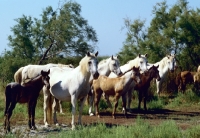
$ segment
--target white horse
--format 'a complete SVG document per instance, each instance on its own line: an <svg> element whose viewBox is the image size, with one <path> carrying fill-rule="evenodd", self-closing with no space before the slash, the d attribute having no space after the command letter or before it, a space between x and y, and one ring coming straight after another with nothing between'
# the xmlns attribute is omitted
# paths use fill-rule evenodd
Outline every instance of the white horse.
<svg viewBox="0 0 200 138"><path fill-rule="evenodd" d="M171 54L166 56L158 62L154 63L155 64L147 63L149 64L148 68L152 66L152 65L156 66L159 65L159 69L158 67L159 73L161 80L159 81L156 80L157 92L158 96L159 94L160 96L161 86L166 78L167 76L168 71L169 71L173 72L175 69L177 65L175 57L175 54Z"/></svg>
<svg viewBox="0 0 200 138"><path fill-rule="evenodd" d="M112 72L117 75L117 76L122 74L120 67L120 63L118 59L118 56L113 56L112 54L112 56L106 59L100 61L98 65L98 69L99 75L110 76L108 75ZM89 100L89 115L91 116L95 115L92 113L92 109L94 101L94 95L92 89L91 90L89 95L88 93L89 98L88 96ZM90 78L90 82L91 82L93 78L92 79L92 75Z"/></svg>
<svg viewBox="0 0 200 138"><path fill-rule="evenodd" d="M89 81L91 74L95 80L99 76L97 66L98 63L97 58L98 52L94 54L89 52L88 52L85 57L81 59L78 66L74 69L65 70L61 70L61 69L56 67L52 68L50 68L50 89L45 89L47 88L43 87L43 91L45 95L44 99L46 104L45 106L50 105L49 109L51 109L52 104L49 105L48 97L49 93L49 92L55 97L54 101L58 102L58 100L71 102L72 106L72 119L71 123L72 125L72 129L75 129L75 126L74 121L76 104L77 100L80 100L80 104L79 113L78 123L81 124L81 119L83 106L88 93L90 89L90 86ZM57 106L54 103L53 108L53 114L54 122L57 126L58 124L55 107ZM49 126L48 121L47 123L47 118L46 114L47 110L44 110L44 122L45 126Z"/></svg>
<svg viewBox="0 0 200 138"><path fill-rule="evenodd" d="M42 65L28 65L20 68L15 72L14 76L15 82L17 82L23 85L25 82L30 80L30 78L34 78L40 74L41 70L46 71L47 71L51 68L53 67L68 68L73 68L75 67L71 64L67 65L63 64L58 63L60 64L48 63L50 64ZM61 102L59 102L60 112L61 113L63 114L62 105L61 107Z"/></svg>
<svg viewBox="0 0 200 138"><path fill-rule="evenodd" d="M161 86L167 75L168 70L170 70L172 73L175 69L176 63L175 56L176 55L172 54L170 55L169 55L165 57L161 60L160 61L153 64L152 63L148 63L148 69L152 67L153 65L155 66L159 66L158 69L161 80L160 78L159 82L156 78L157 90L157 94L159 95L161 90ZM134 90L128 92L128 94L127 99L128 97L127 108L128 109L130 109L130 106L132 98L132 91Z"/></svg>
<svg viewBox="0 0 200 138"><path fill-rule="evenodd" d="M200 72L200 64L197 69L197 72Z"/></svg>
<svg viewBox="0 0 200 138"><path fill-rule="evenodd" d="M138 55L135 59L129 61L125 64L121 66L120 67L120 68L122 72L123 73L127 71L128 70L129 70L134 66L138 68L139 67L141 72L145 72L147 69L147 65L148 61L147 58L147 54L143 55L139 54ZM112 78L117 77L117 75L113 73L109 73L111 74L108 76Z"/></svg>
<svg viewBox="0 0 200 138"><path fill-rule="evenodd" d="M129 70L134 67L134 66L138 68L138 67L140 68L140 72L142 73L146 71L147 69L147 65L148 61L147 58L147 54L143 55L139 54L138 55L135 59L129 61L125 64L120 67L120 68L123 73L127 71L128 70ZM127 94L130 93L132 94L132 92L135 86L135 83L131 83L129 86ZM114 78L117 77L115 74L111 73L109 76L110 78ZM107 101L108 106L110 104L109 97L106 95L105 97ZM129 105L127 109L131 107ZM123 111L125 110L124 108Z"/></svg>

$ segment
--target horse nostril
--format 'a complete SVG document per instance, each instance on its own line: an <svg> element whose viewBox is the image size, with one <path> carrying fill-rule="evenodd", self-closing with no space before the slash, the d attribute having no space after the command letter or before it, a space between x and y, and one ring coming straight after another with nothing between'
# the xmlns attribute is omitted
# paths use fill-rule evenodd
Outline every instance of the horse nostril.
<svg viewBox="0 0 200 138"><path fill-rule="evenodd" d="M94 79L97 79L99 77L99 73L97 71L93 76Z"/></svg>

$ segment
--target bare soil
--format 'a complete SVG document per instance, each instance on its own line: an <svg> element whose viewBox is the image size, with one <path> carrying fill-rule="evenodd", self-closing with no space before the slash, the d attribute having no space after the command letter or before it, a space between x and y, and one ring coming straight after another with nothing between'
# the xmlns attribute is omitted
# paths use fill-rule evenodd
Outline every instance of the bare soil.
<svg viewBox="0 0 200 138"><path fill-rule="evenodd" d="M185 130L195 125L196 125L200 124L200 107L196 106L197 107L186 107L178 109L172 109L174 110L169 109L149 110L148 111L133 109L128 112L128 115L126 119L124 115L125 114L118 112L117 111L116 118L117 119L113 119L110 111L106 111L100 112L101 117L99 118L96 116L83 115L82 118L82 122L84 126L88 126L93 125L97 123L104 123L107 125L106 126L110 127L118 125L131 125L135 123L138 116L146 121L151 125L158 125L164 121L169 120L175 120L178 126L183 130ZM12 132L20 137L45 137L49 134L55 133L59 133L62 130L70 130L71 126L70 124L71 122L71 115L59 114L58 112L57 116L58 120L61 124L58 128L54 125L48 128L45 128L43 122L43 118L37 119L36 117L36 123L38 130L36 131L27 129L27 122L23 118L16 120L13 117L11 123L11 128ZM4 136L5 134L2 126L1 125L0 130L0 136ZM77 123L78 116L77 114L75 120Z"/></svg>

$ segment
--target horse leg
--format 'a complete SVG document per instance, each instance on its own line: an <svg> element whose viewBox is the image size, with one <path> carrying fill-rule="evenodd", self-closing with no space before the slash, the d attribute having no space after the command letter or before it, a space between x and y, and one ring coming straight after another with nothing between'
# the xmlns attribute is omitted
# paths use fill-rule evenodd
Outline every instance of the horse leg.
<svg viewBox="0 0 200 138"><path fill-rule="evenodd" d="M36 130L37 129L35 125L35 110L37 102L37 100L33 102L31 109L31 116L32 116L31 120L31 124L32 128L30 129Z"/></svg>
<svg viewBox="0 0 200 138"><path fill-rule="evenodd" d="M130 90L128 90L127 95L126 93L128 101L127 102L127 109L130 110L131 108L130 107L132 99L132 89ZM123 107L123 111L124 113L124 109Z"/></svg>
<svg viewBox="0 0 200 138"><path fill-rule="evenodd" d="M139 99L138 104L138 110L142 109L141 108L142 95L142 91L138 91L138 101Z"/></svg>
<svg viewBox="0 0 200 138"><path fill-rule="evenodd" d="M92 113L92 109L94 101L94 93L91 87L89 94L88 92L88 94L89 108L89 115L91 116L95 115Z"/></svg>
<svg viewBox="0 0 200 138"><path fill-rule="evenodd" d="M97 115L100 119L99 111L99 107L98 106L101 96L103 92L104 91L99 90L93 94L95 94L95 111L96 117Z"/></svg>
<svg viewBox="0 0 200 138"><path fill-rule="evenodd" d="M114 107L112 115L114 120L115 119L116 119L115 115L116 109L118 106L118 101L120 97L120 95L118 94L116 94L115 99Z"/></svg>
<svg viewBox="0 0 200 138"><path fill-rule="evenodd" d="M72 122L71 120L72 130L76 129L75 128L75 125L74 120L76 109L76 104L77 100L75 95L74 93L71 97L72 111Z"/></svg>
<svg viewBox="0 0 200 138"><path fill-rule="evenodd" d="M50 116L49 120L51 120L51 113L52 109L51 106L52 106L50 98L51 98L51 96L49 90L46 89L46 87L43 87L44 101L43 105L44 107L44 121L45 127L49 127L51 125L48 124L47 117L47 112L48 108L50 111L50 115L48 116Z"/></svg>
<svg viewBox="0 0 200 138"><path fill-rule="evenodd" d="M125 93L122 97L122 107L124 108L124 112L125 118L127 118L127 114L126 105L126 95Z"/></svg>
<svg viewBox="0 0 200 138"><path fill-rule="evenodd" d="M54 98L53 105L53 109L52 107L53 111L53 116L54 124L56 124L56 126L59 126L59 124L57 120L57 116L56 112L58 107L59 101L58 99Z"/></svg>
<svg viewBox="0 0 200 138"><path fill-rule="evenodd" d="M158 81L156 79L156 84L158 97L160 97L160 93L161 83L162 80Z"/></svg>
<svg viewBox="0 0 200 138"><path fill-rule="evenodd" d="M146 103L148 91L148 89L146 90L144 90L144 108L146 112L147 110Z"/></svg>
<svg viewBox="0 0 200 138"><path fill-rule="evenodd" d="M87 97L86 95L84 98L80 99L79 105L80 103L79 108L79 113L78 124L81 125L82 124L81 120L83 107Z"/></svg>
<svg viewBox="0 0 200 138"><path fill-rule="evenodd" d="M112 105L109 99L109 96L105 94L104 95L104 96L108 105L109 108L112 108Z"/></svg>
<svg viewBox="0 0 200 138"><path fill-rule="evenodd" d="M32 105L31 100L28 104L28 125L30 130L32 128L31 121L31 113L32 107L31 103Z"/></svg>
<svg viewBox="0 0 200 138"><path fill-rule="evenodd" d="M10 119L12 115L13 109L15 108L16 104L16 102L11 102L11 104L9 108L8 109L6 116L6 120L7 124L6 122L6 129L5 127L6 131L6 132L10 132Z"/></svg>
<svg viewBox="0 0 200 138"><path fill-rule="evenodd" d="M63 114L65 114L63 112L62 105L62 101L59 100L59 105L60 113Z"/></svg>

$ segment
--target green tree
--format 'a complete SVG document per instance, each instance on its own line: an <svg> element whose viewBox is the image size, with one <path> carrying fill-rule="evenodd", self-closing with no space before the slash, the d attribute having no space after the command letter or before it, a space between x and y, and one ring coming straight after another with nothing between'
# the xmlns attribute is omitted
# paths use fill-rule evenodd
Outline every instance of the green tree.
<svg viewBox="0 0 200 138"><path fill-rule="evenodd" d="M97 41L97 36L95 31L88 23L88 21L81 16L81 7L78 3L69 1L65 3L60 6L55 10L50 6L43 10L41 15L41 19L35 18L28 16L24 15L20 18L14 20L18 23L10 28L13 34L8 36L9 44L11 51L5 51L2 55L0 59L0 70L1 68L0 76L1 80L6 83L14 80L13 78L14 74L19 68L28 64L45 64L50 62L55 63L73 64L75 66L77 65L81 57L85 56L85 52L89 51L93 52Z"/></svg>
<svg viewBox="0 0 200 138"><path fill-rule="evenodd" d="M156 4L153 8L152 13L154 16L148 28L144 28L144 22L139 23L137 19L132 22L125 20L125 25L127 29L127 38L125 42L123 47L119 53L126 60L132 57L131 59L135 58L138 53L148 53L149 62L156 62L162 59L165 55L170 54L173 50L176 54L178 65L184 70L189 69L195 70L200 63L200 54L199 56L200 48L199 38L200 36L200 10L197 8L196 10L188 8L189 3L185 0L178 0L174 5L168 6L166 1L161 2ZM190 64L190 66L187 65Z"/></svg>
<svg viewBox="0 0 200 138"><path fill-rule="evenodd" d="M20 57L24 59L28 58L30 63L42 64L43 60L50 60L54 57L67 56L82 56L88 51L93 51L95 48L95 43L97 42L97 38L95 30L90 26L89 26L87 21L82 17L80 13L81 11L81 7L78 3L74 2L67 2L59 7L57 10L53 10L51 6L47 7L43 12L40 19L25 16L24 14L22 18L15 19L18 24L11 28L14 34L9 36L10 45L13 50L13 54Z"/></svg>
<svg viewBox="0 0 200 138"><path fill-rule="evenodd" d="M125 25L124 27L127 31L127 35L126 39L124 43L124 45L120 52L118 53L120 57L121 64L125 64L127 61L132 59L136 57L139 53L141 54L145 54L145 51L141 51L143 50L141 49L146 50L145 47L144 43L146 38L145 21L143 21L139 19L137 19L133 21L128 18L127 17L124 21Z"/></svg>

